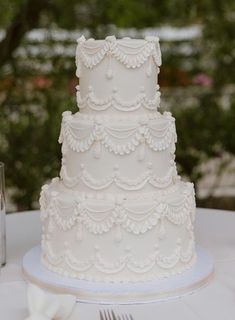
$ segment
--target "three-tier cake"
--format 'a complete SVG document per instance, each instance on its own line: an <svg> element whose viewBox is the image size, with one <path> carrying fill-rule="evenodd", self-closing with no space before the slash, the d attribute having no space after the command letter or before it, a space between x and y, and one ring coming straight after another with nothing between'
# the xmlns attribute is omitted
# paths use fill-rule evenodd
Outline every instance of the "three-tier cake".
<svg viewBox="0 0 235 320"><path fill-rule="evenodd" d="M79 111L75 115L68 111L64 112L59 141L62 145L62 166L59 178L54 178L50 184L43 186L40 199L43 228L42 245L42 262L49 269L64 276L87 280L105 282L135 282L157 279L181 273L195 263L194 226L195 206L194 189L191 183L182 182L177 174L175 162L175 147L176 139L175 120L169 112L160 113L158 109L160 102L158 79L159 68L161 64L161 56L158 37L153 37L137 40L126 38L120 39L110 36L103 40L86 39L82 36L78 41L76 56L77 74L80 83L77 89L77 100Z"/></svg>

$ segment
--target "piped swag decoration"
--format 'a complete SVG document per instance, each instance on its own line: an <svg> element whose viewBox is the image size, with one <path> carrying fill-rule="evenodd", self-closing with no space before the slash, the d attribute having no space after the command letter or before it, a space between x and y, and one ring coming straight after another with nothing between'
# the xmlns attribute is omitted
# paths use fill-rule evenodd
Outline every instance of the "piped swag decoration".
<svg viewBox="0 0 235 320"><path fill-rule="evenodd" d="M78 44L76 51L76 60L77 70L76 74L79 78L81 75L81 62L86 68L91 69L102 61L107 54L108 58L108 63L106 71L106 75L107 79L112 79L114 75L112 65L112 59L115 59L125 66L127 68L131 68L133 69L141 67L147 60L148 62L146 69L146 74L149 78L152 73L152 63L155 63L157 67L161 65L161 55L158 37L149 36L145 38L145 41L138 41L137 39L135 44L131 43L128 39L124 38L122 39L118 39L114 36L110 36L106 37L104 41L95 42L91 39L86 40L84 35L77 40ZM133 55L136 57L133 60Z"/></svg>

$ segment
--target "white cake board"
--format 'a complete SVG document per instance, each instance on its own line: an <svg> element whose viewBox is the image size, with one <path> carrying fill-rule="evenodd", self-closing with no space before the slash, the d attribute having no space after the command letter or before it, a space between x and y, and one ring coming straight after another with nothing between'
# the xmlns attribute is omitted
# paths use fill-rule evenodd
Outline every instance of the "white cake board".
<svg viewBox="0 0 235 320"><path fill-rule="evenodd" d="M41 249L38 245L27 252L23 259L23 272L26 280L36 285L45 290L53 293L64 294L66 293L75 295L79 302L106 304L132 304L149 303L177 298L194 292L198 289L206 285L212 277L213 273L213 261L210 255L202 248L197 246L196 250L197 254L197 259L195 265L181 274L158 280L135 283L121 284L94 282L63 277L46 269L41 263Z"/></svg>

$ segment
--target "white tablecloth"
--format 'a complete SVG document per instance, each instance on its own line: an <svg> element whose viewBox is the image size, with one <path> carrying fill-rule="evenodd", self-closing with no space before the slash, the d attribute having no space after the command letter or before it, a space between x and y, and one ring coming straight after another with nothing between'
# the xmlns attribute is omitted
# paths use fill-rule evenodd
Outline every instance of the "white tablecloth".
<svg viewBox="0 0 235 320"><path fill-rule="evenodd" d="M201 319L206 320L235 320L235 212L203 209L198 209L196 221L196 238L198 243L209 251L213 257L215 262L215 276L208 286L199 290L195 293L179 299L158 303L145 305L125 306L112 306L114 310L121 313L126 312L131 312L135 320L179 320L197 320ZM26 285L22 278L21 269L21 261L24 253L40 242L40 220L38 211L27 212L12 214L7 216L7 242L8 262L6 267L2 268L0 276L0 320L22 320L27 316L26 301ZM99 320L98 314L99 306L87 304L77 304L76 308L79 310L79 316L77 320Z"/></svg>

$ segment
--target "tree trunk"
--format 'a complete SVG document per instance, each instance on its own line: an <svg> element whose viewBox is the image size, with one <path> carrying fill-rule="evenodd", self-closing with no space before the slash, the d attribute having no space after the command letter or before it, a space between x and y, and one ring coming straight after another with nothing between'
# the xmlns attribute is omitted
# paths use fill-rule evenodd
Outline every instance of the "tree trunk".
<svg viewBox="0 0 235 320"><path fill-rule="evenodd" d="M26 32L38 26L39 21L41 13L44 9L49 7L50 0L25 0L15 16L12 21L6 32L6 36L0 43L0 67L4 65L4 64L11 59L14 51L20 44Z"/></svg>

